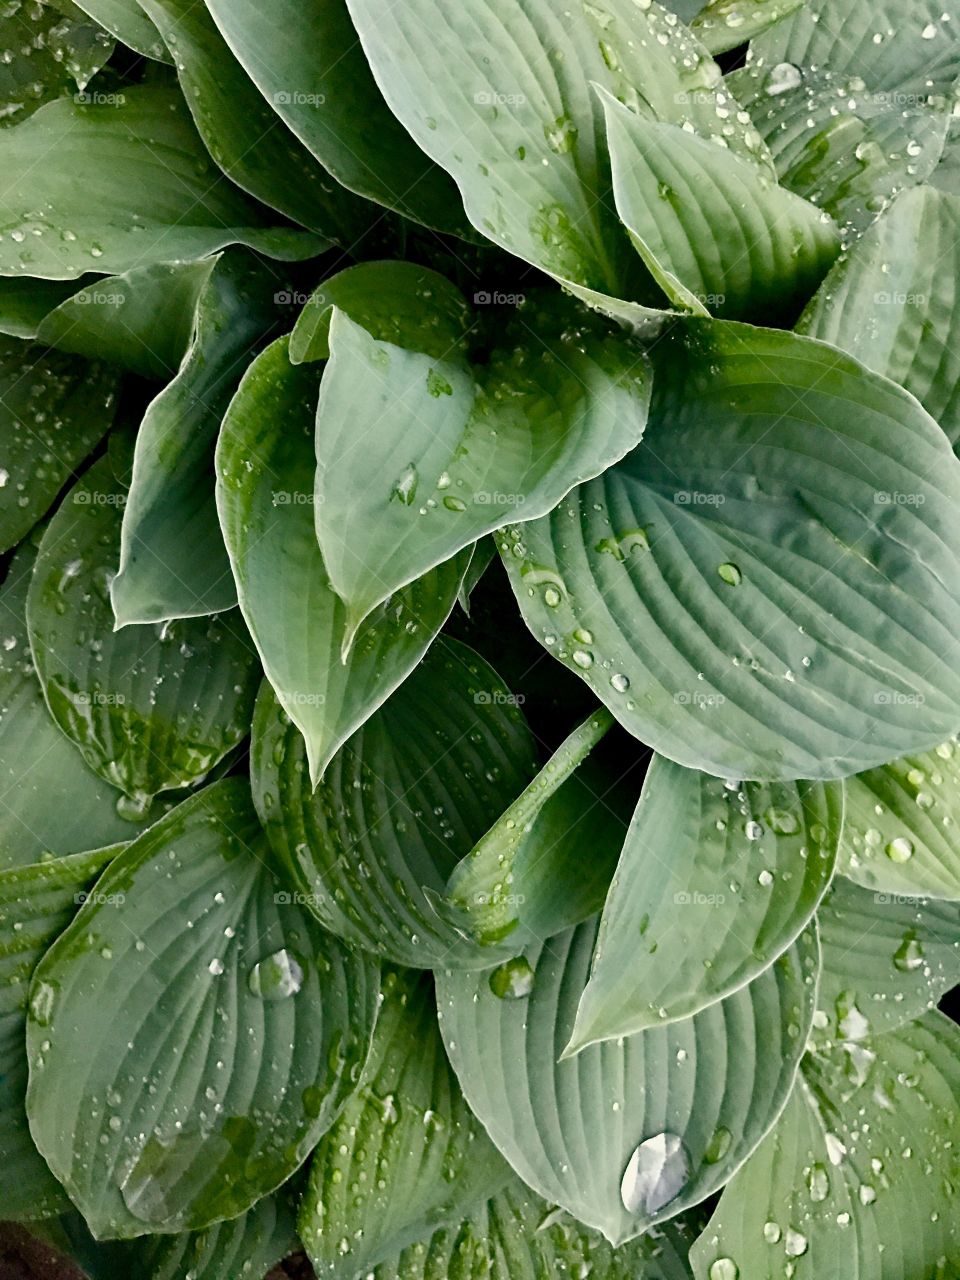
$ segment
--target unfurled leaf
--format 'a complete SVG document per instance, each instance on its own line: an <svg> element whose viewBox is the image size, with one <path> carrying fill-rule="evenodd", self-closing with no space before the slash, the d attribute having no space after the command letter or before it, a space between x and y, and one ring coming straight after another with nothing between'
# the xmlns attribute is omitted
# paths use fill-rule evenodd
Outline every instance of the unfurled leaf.
<svg viewBox="0 0 960 1280"><path fill-rule="evenodd" d="M243 612L278 700L305 738L311 780L315 785L336 752L417 665L450 613L472 554L469 549L415 582L375 612L360 631L345 663L341 662L348 624L347 610L331 586L316 539L312 506L316 464L312 437L320 373L314 365L290 365L287 339L280 339L253 362L227 412L217 450L217 499L221 522Z"/></svg>
<svg viewBox="0 0 960 1280"><path fill-rule="evenodd" d="M418 967L492 964L434 912L424 891L440 894L453 867L484 832L491 814L505 810L536 768L532 739L513 696L493 670L476 653L454 640L437 640L418 668L337 751L315 790L310 787L303 736L284 713L268 684L261 691L254 720L251 767L255 803L276 855L298 896L333 933L398 963Z"/></svg>
<svg viewBox="0 0 960 1280"><path fill-rule="evenodd" d="M19 123L46 101L58 96L84 90L88 82L110 57L113 45L109 37L91 23L70 20L49 5L38 0L13 0L0 11L0 46L4 51L0 64L0 127Z"/></svg>
<svg viewBox="0 0 960 1280"><path fill-rule="evenodd" d="M43 281L28 277L1 277L0 282L0 334L21 339L35 339L41 323L51 310L57 307L77 291L77 283L73 281Z"/></svg>
<svg viewBox="0 0 960 1280"><path fill-rule="evenodd" d="M218 783L181 805L116 858L97 885L97 893L46 955L34 975L27 1032L30 1078L27 1106L34 1141L97 1237L116 1238L198 1229L239 1214L279 1185L296 1169L342 1108L367 1054L376 1013L378 984L376 963L347 951L298 906L282 901L267 866L268 851L242 778Z"/></svg>
<svg viewBox="0 0 960 1280"><path fill-rule="evenodd" d="M110 429L116 409L117 374L106 365L46 351L41 347L12 338L0 338L0 550L6 551L17 544L47 512L65 482Z"/></svg>
<svg viewBox="0 0 960 1280"><path fill-rule="evenodd" d="M693 17L691 28L713 54L727 51L752 40L803 6L806 0L709 0Z"/></svg>
<svg viewBox="0 0 960 1280"><path fill-rule="evenodd" d="M727 1264L726 1275L752 1280L781 1280L788 1270L795 1280L903 1280L907 1277L947 1277L960 1249L952 1189L960 1176L960 1154L955 1138L960 1117L960 1041L956 1027L936 1012L895 1032L869 1042L869 1052L850 1069L850 1055L842 1047L825 1056L808 1057L794 1094L773 1132L726 1188L711 1222L693 1249L691 1259L697 1280L717 1280L721 1260Z"/></svg>
<svg viewBox="0 0 960 1280"><path fill-rule="evenodd" d="M432 292L445 293L445 281L422 287L422 311L394 338L383 341L377 331L390 326L390 297L383 299L385 322L360 325L335 307L329 327L330 359L323 376L317 413L316 446L318 463L315 512L318 538L332 585L349 609L347 638L384 599L507 521L546 515L575 484L599 474L637 445L645 427L650 395L649 364L642 352L585 317L582 308L560 306L553 294L523 312L485 365L472 367L462 350L463 332L455 323L438 327Z"/></svg>
<svg viewBox="0 0 960 1280"><path fill-rule="evenodd" d="M854 773L910 751L928 749L956 731L960 708L960 551L954 514L960 501L960 466L941 430L909 394L826 345L792 334L692 318L678 325L656 345L653 406L644 441L626 460L570 494L549 517L498 533L498 543L527 625L555 656L584 679L630 731L676 762L731 779L831 778Z"/></svg>
<svg viewBox="0 0 960 1280"><path fill-rule="evenodd" d="M960 981L960 905L912 896L872 892L838 876L817 915L822 947L822 967L815 1032L818 1041L854 1043L893 1030L933 1008L943 995Z"/></svg>
<svg viewBox="0 0 960 1280"><path fill-rule="evenodd" d="M791 945L809 922L832 879L843 816L843 796L840 784L790 783L726 783L656 756L650 767L603 912L589 982L581 999L570 1048L578 1050L599 1040L609 1040L696 1013L751 981Z"/></svg>
<svg viewBox="0 0 960 1280"><path fill-rule="evenodd" d="M600 1230L616 1245L703 1200L719 1188L757 1145L782 1110L790 1091L813 1011L818 954L815 934L805 934L772 966L740 992L686 1020L584 1050L574 1059L556 1061L570 1036L596 938L596 922L589 922L524 953L524 983L503 984L494 973L445 973L438 976L438 1000L444 1041L468 1102L519 1175L542 1196L565 1207L581 1221Z"/></svg>
<svg viewBox="0 0 960 1280"><path fill-rule="evenodd" d="M191 784L203 778L246 735L260 674L250 639L237 613L114 631L109 590L119 551L121 513L125 496L104 457L72 489L44 534L30 586L27 611L31 648L50 713L92 769L128 794L133 813L158 792Z"/></svg>
<svg viewBox="0 0 960 1280"><path fill-rule="evenodd" d="M960 749L953 738L930 752L906 757L849 779L846 784L846 818L841 848L843 872L859 884L886 894L960 900Z"/></svg>
<svg viewBox="0 0 960 1280"><path fill-rule="evenodd" d="M119 570L109 589L118 625L141 624L213 613L234 607L238 598L218 520L215 498L214 450L222 418L239 382L249 353L276 322L276 272L241 249L223 254L198 300L192 342L177 376L149 406L137 435L131 485L123 511ZM185 561L182 550L185 538L191 546L191 556Z"/></svg>
<svg viewBox="0 0 960 1280"><path fill-rule="evenodd" d="M74 0L78 7L131 49L152 59L167 62L171 61L171 57L156 27L138 0Z"/></svg>
<svg viewBox="0 0 960 1280"><path fill-rule="evenodd" d="M276 225L276 216L231 185L210 160L176 89L154 85L132 87L110 97L123 100L83 105L64 100L48 103L21 125L0 132L0 168L5 180L0 196L0 217L5 229L0 244L0 275L38 275L54 279L71 279L93 270L120 273L149 264L199 258L232 243L241 243L276 258L299 260L322 252L327 243L310 234Z"/></svg>
<svg viewBox="0 0 960 1280"><path fill-rule="evenodd" d="M639 254L672 303L693 312L772 322L778 317L792 318L818 285L839 251L839 234L830 216L776 183L764 167L673 124L660 124L627 107L606 91L601 91L613 172L613 188L617 209Z"/></svg>
<svg viewBox="0 0 960 1280"><path fill-rule="evenodd" d="M314 1153L299 1216L299 1234L318 1275L364 1274L442 1225L454 1222L513 1181L513 1174L467 1106L445 1054L438 1027L433 982L428 976L390 974L384 977L383 999L370 1054L360 1085ZM363 1196L356 1195L358 1185L367 1189ZM390 1182L381 1176L389 1168Z"/></svg>

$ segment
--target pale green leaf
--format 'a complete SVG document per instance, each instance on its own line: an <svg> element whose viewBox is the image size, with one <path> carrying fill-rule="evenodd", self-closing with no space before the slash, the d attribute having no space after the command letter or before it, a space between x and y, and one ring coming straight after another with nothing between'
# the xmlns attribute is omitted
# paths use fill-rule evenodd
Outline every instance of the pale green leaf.
<svg viewBox="0 0 960 1280"><path fill-rule="evenodd" d="M691 23L691 28L713 54L727 51L755 38L802 7L807 0L711 0L698 10Z"/></svg>
<svg viewBox="0 0 960 1280"><path fill-rule="evenodd" d="M52 7L34 0L13 0L5 4L0 15L0 47L4 52L0 64L0 127L15 124L26 118L42 104L58 96L84 90L88 82L109 58L113 48L111 39L91 23L71 20Z"/></svg>

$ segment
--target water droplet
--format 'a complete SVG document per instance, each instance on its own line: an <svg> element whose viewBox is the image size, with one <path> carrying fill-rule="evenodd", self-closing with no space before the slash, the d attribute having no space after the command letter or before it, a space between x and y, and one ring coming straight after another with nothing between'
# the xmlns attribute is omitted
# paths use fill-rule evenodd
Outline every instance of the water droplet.
<svg viewBox="0 0 960 1280"><path fill-rule="evenodd" d="M593 655L584 650L578 650L573 652L572 657L574 663L583 669L589 669L593 663Z"/></svg>
<svg viewBox="0 0 960 1280"><path fill-rule="evenodd" d="M704 1160L709 1164L715 1164L722 1160L728 1152L732 1143L732 1134L730 1130L724 1127L718 1127L711 1139L704 1153Z"/></svg>
<svg viewBox="0 0 960 1280"><path fill-rule="evenodd" d="M784 62L774 66L769 73L764 84L764 91L771 96L776 96L799 86L802 81L802 75L800 69L793 64Z"/></svg>
<svg viewBox="0 0 960 1280"><path fill-rule="evenodd" d="M224 972L224 966L222 961L218 958L215 958L209 962L208 969L211 974L215 976L221 976Z"/></svg>
<svg viewBox="0 0 960 1280"><path fill-rule="evenodd" d="M829 1178L826 1168L821 1163L816 1163L811 1167L808 1178L808 1187L812 1201L819 1203L826 1199L830 1189Z"/></svg>
<svg viewBox="0 0 960 1280"><path fill-rule="evenodd" d="M710 1267L708 1275L709 1280L739 1280L739 1269L734 1261L729 1258L718 1258Z"/></svg>
<svg viewBox="0 0 960 1280"><path fill-rule="evenodd" d="M761 839L764 833L763 827L759 822L753 821L748 821L745 826L745 833L748 840L755 841Z"/></svg>
<svg viewBox="0 0 960 1280"><path fill-rule="evenodd" d="M897 837L886 845L885 851L888 858L895 863L906 863L912 856L915 850L912 843L907 837Z"/></svg>
<svg viewBox="0 0 960 1280"><path fill-rule="evenodd" d="M620 693L625 693L630 687L630 681L628 677L620 673L617 673L610 677L610 683L614 690Z"/></svg>
<svg viewBox="0 0 960 1280"><path fill-rule="evenodd" d="M287 949L281 949L254 965L248 976L248 987L253 994L266 1001L276 1001L295 995L301 988L304 975L302 965L297 957Z"/></svg>
<svg viewBox="0 0 960 1280"><path fill-rule="evenodd" d="M395 483L391 495L406 505L413 505L419 480L418 470L414 464L410 463L405 469Z"/></svg>
<svg viewBox="0 0 960 1280"><path fill-rule="evenodd" d="M641 1142L631 1156L621 1180L621 1199L628 1212L635 1213L653 1214L674 1200L687 1181L689 1173L689 1161L681 1140L677 1135L664 1131Z"/></svg>
<svg viewBox="0 0 960 1280"><path fill-rule="evenodd" d="M742 581L742 572L738 566L729 562L720 564L717 571L721 579L728 584L734 586L740 585Z"/></svg>
<svg viewBox="0 0 960 1280"><path fill-rule="evenodd" d="M765 1241L772 1244L779 1242L782 1236L782 1232L780 1226L775 1222L769 1221L764 1224L763 1231L763 1236Z"/></svg>
<svg viewBox="0 0 960 1280"><path fill-rule="evenodd" d="M521 999L530 995L534 984L534 970L525 957L519 956L506 962L493 970L489 978L489 986L494 995L501 999Z"/></svg>
<svg viewBox="0 0 960 1280"><path fill-rule="evenodd" d="M922 947L915 934L911 931L905 935L893 958L893 962L896 968L902 972L910 972L922 967L924 960L924 955Z"/></svg>
<svg viewBox="0 0 960 1280"><path fill-rule="evenodd" d="M791 1227L787 1229L785 1239L785 1251L788 1256L793 1257L798 1257L803 1255L806 1251L808 1246L808 1242L805 1236Z"/></svg>

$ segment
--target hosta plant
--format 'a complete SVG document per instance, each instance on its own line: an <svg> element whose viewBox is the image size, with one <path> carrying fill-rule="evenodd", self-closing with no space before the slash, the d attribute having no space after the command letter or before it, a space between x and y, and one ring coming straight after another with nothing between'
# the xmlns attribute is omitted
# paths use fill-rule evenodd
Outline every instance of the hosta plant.
<svg viewBox="0 0 960 1280"><path fill-rule="evenodd" d="M938 1004L960 978L960 11L958 0L401 0L3 0L0 30L0 1211L93 1280L259 1280L281 1262L345 1280L950 1280L960 1275L960 1033Z"/></svg>

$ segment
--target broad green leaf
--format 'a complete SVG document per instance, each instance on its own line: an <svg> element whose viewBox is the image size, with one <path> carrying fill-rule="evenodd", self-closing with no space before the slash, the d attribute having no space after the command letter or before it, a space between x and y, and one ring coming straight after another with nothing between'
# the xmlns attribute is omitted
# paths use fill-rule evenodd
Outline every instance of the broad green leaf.
<svg viewBox="0 0 960 1280"><path fill-rule="evenodd" d="M669 1223L615 1249L600 1234L537 1196L515 1178L502 1193L476 1206L462 1221L438 1229L428 1238L405 1248L395 1260L383 1263L370 1273L371 1280L569 1280L573 1277L597 1277L603 1280L691 1280L687 1254L698 1227L693 1215Z"/></svg>
<svg viewBox="0 0 960 1280"><path fill-rule="evenodd" d="M675 125L651 121L601 90L613 175L615 205L642 259L674 305L704 315L715 314L767 323L784 316L792 319L819 284L839 250L839 234L830 216L777 183L762 166Z"/></svg>
<svg viewBox="0 0 960 1280"><path fill-rule="evenodd" d="M802 7L807 0L710 0L707 4L699 9L691 23L691 28L713 55L727 51L755 38Z"/></svg>
<svg viewBox="0 0 960 1280"><path fill-rule="evenodd" d="M951 117L943 152L938 165L929 178L930 184L936 188L956 196L960 195L960 119L951 115Z"/></svg>
<svg viewBox="0 0 960 1280"><path fill-rule="evenodd" d="M809 922L833 877L843 817L843 790L841 784L793 783L726 783L654 756L603 912L589 982L581 999L570 1051L689 1016L749 983L792 944Z"/></svg>
<svg viewBox="0 0 960 1280"><path fill-rule="evenodd" d="M220 782L181 804L116 858L97 885L97 893L43 958L33 977L27 1033L30 1073L27 1106L34 1141L98 1238L128 1238L154 1232L194 1230L240 1214L290 1176L335 1118L354 1085L368 1050L377 1009L377 965L346 950L298 906L281 901L266 862L269 855L243 778Z"/></svg>
<svg viewBox="0 0 960 1280"><path fill-rule="evenodd" d="M532 739L513 696L491 667L459 641L440 639L394 694L338 749L315 790L309 785L303 736L283 711L265 682L255 712L251 753L251 774L255 803L277 858L296 894L333 933L400 964L416 967L493 963L463 942L457 930L436 916L425 894L441 893L454 866L525 784L536 766Z"/></svg>
<svg viewBox="0 0 960 1280"><path fill-rule="evenodd" d="M361 41L386 100L422 149L455 177L471 224L497 245L565 282L629 300L649 290L649 284L614 213L602 108L591 86L594 82L655 120L691 127L705 138L721 132L720 108L729 130L728 145L735 153L762 156L761 140L721 84L719 70L700 43L657 3L637 5L631 0L609 0L602 7L576 0L561 12L548 0L529 0L509 22L484 0L464 0L453 7L436 0L413 0L386 10L375 0L347 0Z"/></svg>
<svg viewBox="0 0 960 1280"><path fill-rule="evenodd" d="M457 232L465 225L455 188L444 173L418 149L385 105L358 43L344 0L275 0L268 10L255 0L206 0L206 6L230 48L270 106L337 182L345 188L430 227Z"/></svg>
<svg viewBox="0 0 960 1280"><path fill-rule="evenodd" d="M50 311L58 306L77 291L77 281L45 281L27 277L2 277L0 281L0 334L21 339L36 339L39 326Z"/></svg>
<svg viewBox="0 0 960 1280"><path fill-rule="evenodd" d="M176 377L148 407L136 439L132 480L123 513L119 569L109 588L117 625L141 624L219 612L236 606L237 595L216 511L214 453L220 424L252 350L276 322L276 273L243 249L223 254L198 300L192 341Z"/></svg>
<svg viewBox="0 0 960 1280"><path fill-rule="evenodd" d="M197 128L214 160L232 181L257 199L302 224L351 246L377 211L353 197L329 175L295 136L280 122L232 54L203 3L192 0L138 0L141 7L158 28L177 65L180 84ZM302 14L288 34L302 38Z"/></svg>
<svg viewBox="0 0 960 1280"><path fill-rule="evenodd" d="M30 586L27 616L33 655L50 713L93 770L131 796L131 813L158 792L192 784L205 776L247 734L260 673L249 638L237 613L114 631L109 589L119 549L121 513L125 496L104 457L70 491L44 534Z"/></svg>
<svg viewBox="0 0 960 1280"><path fill-rule="evenodd" d="M158 30L138 0L76 0L77 6L118 39L132 49L154 60L169 62L171 57Z"/></svg>
<svg viewBox="0 0 960 1280"><path fill-rule="evenodd" d="M35 275L51 279L70 279L95 269L116 274L153 263L196 259L237 241L275 258L297 260L313 256L326 248L326 242L305 232L273 225L275 216L230 184L208 157L176 87L153 85L125 88L122 102L82 105L63 99L47 104L21 125L0 132L0 167L5 179L0 201L0 275Z"/></svg>
<svg viewBox="0 0 960 1280"><path fill-rule="evenodd" d="M950 95L960 72L960 30L941 0L809 0L797 12L754 40L751 45L751 61L768 67L788 63L808 68L828 67L833 74L860 77L869 90L897 94L900 106L922 103L935 95Z"/></svg>
<svg viewBox="0 0 960 1280"><path fill-rule="evenodd" d="M119 275L91 280L77 292L75 282L69 284L71 295L44 315L34 334L39 341L68 352L105 359L146 378L165 381L174 376L191 341L198 301L218 260L215 256L181 263L155 263ZM32 286L48 283L30 280Z"/></svg>
<svg viewBox="0 0 960 1280"><path fill-rule="evenodd" d="M837 877L817 916L822 946L822 968L815 1031L816 1040L854 1042L893 1030L935 1006L942 996L960 981L960 905L921 898L875 892L857 886L841 875Z"/></svg>
<svg viewBox="0 0 960 1280"><path fill-rule="evenodd" d="M27 1085L25 1029L29 982L34 969L53 940L67 927L97 876L123 846L109 848L0 872L0 1186L4 1218L16 1220L45 1217L70 1207L64 1192L37 1151L30 1136L24 1103Z"/></svg>
<svg viewBox="0 0 960 1280"><path fill-rule="evenodd" d="M17 123L26 118L44 102L61 95L85 90L88 82L110 57L113 45L109 37L90 23L71 21L53 8L36 0L10 0L0 13L0 46L4 51L0 64L0 127Z"/></svg>
<svg viewBox="0 0 960 1280"><path fill-rule="evenodd" d="M573 492L549 517L498 533L498 543L527 625L558 659L584 679L631 733L678 763L731 779L832 778L864 770L905 752L930 748L956 731L960 715L960 551L955 514L960 498L960 466L942 432L911 395L827 345L793 334L691 318L675 325L656 346L653 405L644 441L626 460Z"/></svg>
<svg viewBox="0 0 960 1280"><path fill-rule="evenodd" d="M148 815L126 817L125 796L91 771L74 745L66 739L49 714L32 661L25 617L26 600L33 563L33 550L26 544L13 558L0 594L0 821L0 869L32 864L49 855L66 855L132 838Z"/></svg>
<svg viewBox="0 0 960 1280"><path fill-rule="evenodd" d="M486 364L473 368L458 347L462 334L435 328L433 301L425 298L421 315L402 333L399 342L385 341L335 308L330 324L330 356L321 385L316 428L317 472L315 514L318 539L331 583L348 608L347 644L363 620L390 595L508 521L545 515L579 482L596 476L635 447L644 433L650 397L649 365L643 353L583 314L583 309L549 294L523 312Z"/></svg>
<svg viewBox="0 0 960 1280"><path fill-rule="evenodd" d="M596 937L596 922L589 922L525 952L526 982L507 987L489 974L446 972L438 976L438 1000L444 1041L468 1103L519 1175L539 1194L559 1204L617 1245L708 1197L724 1183L762 1139L786 1103L813 1014L818 948L814 932L803 933L794 946L748 986L693 1018L586 1049L573 1060L556 1061L571 1034Z"/></svg>
<svg viewBox="0 0 960 1280"><path fill-rule="evenodd" d="M514 1176L466 1105L439 1035L432 978L408 973L384 975L382 1003L371 1050L360 1085L315 1151L299 1215L299 1235L318 1275L362 1275L445 1223L454 1222L477 1204L499 1192Z"/></svg>
<svg viewBox="0 0 960 1280"><path fill-rule="evenodd" d="M960 749L952 738L931 752L906 757L846 780L847 807L841 851L843 872L862 886L887 894L960 900Z"/></svg>
<svg viewBox="0 0 960 1280"><path fill-rule="evenodd" d="M960 267L960 199L925 186L904 193L835 266L797 325L800 331L835 345L910 390L939 423L955 448L960 442L960 304L955 285Z"/></svg>
<svg viewBox="0 0 960 1280"><path fill-rule="evenodd" d="M315 785L336 752L417 665L451 611L470 558L469 549L419 580L373 614L360 632L346 663L340 661L347 629L347 610L330 584L316 539L312 509L316 463L312 436L320 375L314 365L291 366L286 338L273 343L250 366L224 420L217 449L217 500L221 523L243 611L269 679L283 708L304 735L311 779Z"/></svg>
<svg viewBox="0 0 960 1280"><path fill-rule="evenodd" d="M16 545L47 512L73 470L86 458L111 427L115 411L118 379L114 370L104 365L48 351L15 338L0 338L0 552Z"/></svg>
<svg viewBox="0 0 960 1280"><path fill-rule="evenodd" d="M607 711L596 712L569 735L520 795L505 809L453 871L445 892L450 905L436 905L482 948L493 948L502 943L513 956L531 942L538 942L593 915L602 905L627 829L621 799L612 786L613 778L601 771L589 772L585 766L589 755L614 723ZM486 963L493 964L497 953L492 950Z"/></svg>
<svg viewBox="0 0 960 1280"><path fill-rule="evenodd" d="M953 1189L960 1175L960 1150L955 1139L960 1117L960 1036L956 1027L939 1014L930 1014L919 1021L871 1042L866 1078L851 1080L845 1069L847 1053L839 1048L827 1057L808 1057L794 1094L774 1131L724 1191L712 1220L693 1249L691 1259L697 1280L737 1276L747 1280L781 1280L787 1273L797 1280L894 1280L950 1277L960 1253ZM722 1259L730 1260L725 1271L717 1267Z"/></svg>

